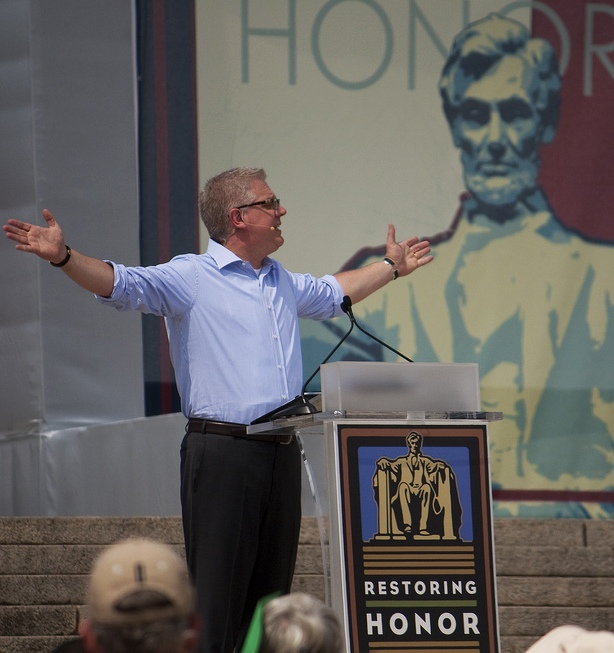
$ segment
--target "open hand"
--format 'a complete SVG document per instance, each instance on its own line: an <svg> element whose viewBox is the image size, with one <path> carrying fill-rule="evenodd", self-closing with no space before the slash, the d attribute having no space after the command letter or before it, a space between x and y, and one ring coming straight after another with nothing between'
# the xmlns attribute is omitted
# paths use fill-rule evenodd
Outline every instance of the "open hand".
<svg viewBox="0 0 614 653"><path fill-rule="evenodd" d="M45 260L53 262L60 262L66 256L66 248L62 231L52 214L45 208L42 213L46 226L42 227L10 218L3 227L7 237L16 243L15 248L22 251L33 253Z"/></svg>
<svg viewBox="0 0 614 653"><path fill-rule="evenodd" d="M433 257L430 253L430 242L414 237L396 243L394 225L389 224L386 246L386 256L395 262L399 276L404 276L425 265L432 261Z"/></svg>

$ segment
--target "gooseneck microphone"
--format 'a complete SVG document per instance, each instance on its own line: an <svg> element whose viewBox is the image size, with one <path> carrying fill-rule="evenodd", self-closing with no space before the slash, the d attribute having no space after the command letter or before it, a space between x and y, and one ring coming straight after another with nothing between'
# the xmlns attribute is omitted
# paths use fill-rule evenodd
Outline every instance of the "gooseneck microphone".
<svg viewBox="0 0 614 653"><path fill-rule="evenodd" d="M305 382L301 392L301 396L307 404L308 403L305 397L306 392L309 384L320 370L321 365L324 365L332 356L349 336L355 325L355 320L351 319L350 327L340 340ZM349 309L351 312L351 301L348 296L344 296L343 300L340 305L343 311L347 314Z"/></svg>
<svg viewBox="0 0 614 653"><path fill-rule="evenodd" d="M307 389L308 385L313 379L320 369L321 365L325 364L338 349L351 333L354 327L354 322L351 321L350 327L346 333L305 382L303 386L300 394L290 401L263 415L250 423L256 424L270 421L284 417L291 417L316 413L320 411L311 403L307 397ZM347 313L348 307L351 307L351 300L346 295L340 305L343 311Z"/></svg>
<svg viewBox="0 0 614 653"><path fill-rule="evenodd" d="M350 296L345 296L340 306L342 309L348 316L352 324L356 326L360 331L378 343L396 354L400 357L409 362L414 362L414 361L398 351L372 334L367 331L358 324L352 310L352 302Z"/></svg>
<svg viewBox="0 0 614 653"><path fill-rule="evenodd" d="M351 297L345 295L340 305L343 312L347 314L350 320L350 327L340 340L305 382L302 388L301 393L292 400L281 406L271 411L251 422L251 424L256 424L266 422L283 417L289 417L312 414L320 411L307 399L307 387L319 371L321 366L327 362L339 348L344 341L348 338L355 326L362 332L383 346L387 348L408 362L413 362L412 360L399 352L364 329L358 324L353 314Z"/></svg>

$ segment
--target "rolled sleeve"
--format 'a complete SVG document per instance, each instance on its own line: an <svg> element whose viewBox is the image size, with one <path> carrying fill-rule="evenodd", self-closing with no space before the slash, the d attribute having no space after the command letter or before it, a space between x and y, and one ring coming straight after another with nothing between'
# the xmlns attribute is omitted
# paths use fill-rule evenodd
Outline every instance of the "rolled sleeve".
<svg viewBox="0 0 614 653"><path fill-rule="evenodd" d="M114 286L110 297L95 296L100 302L120 310L134 310L166 317L176 316L185 313L193 304L198 284L198 274L193 260L188 255L174 258L168 263L155 266L141 267L129 267L109 261L114 270Z"/></svg>

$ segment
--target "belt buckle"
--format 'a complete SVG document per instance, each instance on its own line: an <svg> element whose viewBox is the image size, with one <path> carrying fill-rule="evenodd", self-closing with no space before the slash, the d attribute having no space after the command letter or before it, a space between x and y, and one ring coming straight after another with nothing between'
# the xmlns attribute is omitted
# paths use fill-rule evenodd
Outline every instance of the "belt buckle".
<svg viewBox="0 0 614 653"><path fill-rule="evenodd" d="M278 441L279 444L286 445L290 444L293 440L294 435L290 433L291 434L280 435Z"/></svg>

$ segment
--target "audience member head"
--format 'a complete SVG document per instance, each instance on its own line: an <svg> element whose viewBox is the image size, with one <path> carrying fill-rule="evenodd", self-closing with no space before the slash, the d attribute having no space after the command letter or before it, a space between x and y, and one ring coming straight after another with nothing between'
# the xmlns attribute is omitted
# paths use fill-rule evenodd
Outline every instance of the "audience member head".
<svg viewBox="0 0 614 653"><path fill-rule="evenodd" d="M550 631L531 646L526 653L612 653L614 649L614 633L606 631L589 631L577 626L569 625L564 625Z"/></svg>
<svg viewBox="0 0 614 653"><path fill-rule="evenodd" d="M262 612L263 632L260 653L341 653L344 649L340 622L335 612L313 596L303 593L297 592L275 598L266 603Z"/></svg>
<svg viewBox="0 0 614 653"><path fill-rule="evenodd" d="M146 539L129 539L106 548L95 562L90 578L87 596L89 619L83 623L80 632L88 653L187 653L195 648L198 634L198 621L195 611L195 595L185 563L172 548L162 543Z"/></svg>

